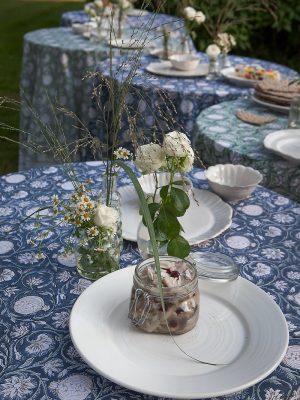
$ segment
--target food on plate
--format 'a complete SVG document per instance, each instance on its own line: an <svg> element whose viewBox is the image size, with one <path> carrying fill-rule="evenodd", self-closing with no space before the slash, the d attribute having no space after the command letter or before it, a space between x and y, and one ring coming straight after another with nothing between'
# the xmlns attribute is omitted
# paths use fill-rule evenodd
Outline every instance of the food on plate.
<svg viewBox="0 0 300 400"><path fill-rule="evenodd" d="M266 79L275 80L277 81L280 80L280 74L278 71L271 69L266 69L260 66L254 65L239 65L235 66L235 75L242 78L252 80L262 80Z"/></svg>

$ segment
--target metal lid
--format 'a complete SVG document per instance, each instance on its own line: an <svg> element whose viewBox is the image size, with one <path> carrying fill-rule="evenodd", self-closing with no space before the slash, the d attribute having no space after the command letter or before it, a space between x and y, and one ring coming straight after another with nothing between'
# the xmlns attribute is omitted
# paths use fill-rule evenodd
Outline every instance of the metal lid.
<svg viewBox="0 0 300 400"><path fill-rule="evenodd" d="M239 268L231 258L225 255L220 253L215 253L206 252L202 253L192 253L191 256L194 262L200 279L206 279L223 282L236 280L239 275Z"/></svg>

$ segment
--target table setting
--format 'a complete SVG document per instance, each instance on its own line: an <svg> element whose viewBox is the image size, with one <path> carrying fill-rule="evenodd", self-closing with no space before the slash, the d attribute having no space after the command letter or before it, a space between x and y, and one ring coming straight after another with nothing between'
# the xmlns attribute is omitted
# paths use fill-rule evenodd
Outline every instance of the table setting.
<svg viewBox="0 0 300 400"><path fill-rule="evenodd" d="M52 209L41 211L44 215L38 218L33 213L61 200L68 201L74 197L74 186L62 165L28 170L3 176L0 180L1 201L0 208L0 246L2 298L1 304L3 332L2 336L0 392L4 396L11 396L12 390L18 390L18 395L33 398L66 399L70 397L100 399L107 397L140 399L159 398L226 398L230 395L237 399L267 397L274 394L295 400L299 394L299 319L297 315L298 299L299 252L296 244L299 239L299 204L258 185L248 197L228 202L209 190L209 184L203 170L194 168L186 174L190 199L198 194L200 204L208 195L209 203L199 205L199 212L190 210L184 216L195 221L189 225L199 232L206 230L205 238L187 238L192 248L191 259L197 266L200 305L199 320L191 331L174 337L178 346L192 356L204 362L199 364L181 352L168 335L146 333L133 326L127 316L130 303L130 293L135 266L144 265L134 238L128 238L126 231L132 228L128 213L128 203L138 215L139 202L130 201L128 193L133 187L129 178L124 172L118 171L117 187L121 197L122 233L124 241L120 257L120 269L93 282L77 273L74 253L65 251L69 243L70 225L56 222ZM94 161L73 165L80 182L89 181L96 194L103 190L105 163ZM210 220L217 216L213 199L222 207L219 213L229 212L227 221L217 217L219 227L215 232ZM212 269L212 259L220 265L217 272ZM174 385L174 377L180 377L180 383ZM136 167L129 163L130 168L137 173ZM179 301L174 307L185 307ZM149 183L143 190L149 192ZM157 379L158 373L163 379Z"/></svg>
<svg viewBox="0 0 300 400"><path fill-rule="evenodd" d="M298 129L288 128L288 118L286 114L275 112L269 108L262 107L255 102L251 100L239 100L223 103L222 107L216 105L205 110L198 116L195 132L195 147L206 166L210 165L228 163L238 163L258 169L263 174L263 184L292 198L299 201L299 142ZM242 112L243 118L239 119Z"/></svg>
<svg viewBox="0 0 300 400"><path fill-rule="evenodd" d="M194 143L194 130L196 119L201 111L212 105L225 101L234 100L240 97L248 97L250 88L233 84L219 76L212 80L206 79L209 66L207 55L201 53L192 53L182 57L181 63L185 63L185 58L196 63L196 68L185 67L184 71L174 66L179 56L172 55L170 60L160 60L150 55L141 56L141 63L132 81L130 95L127 100L128 107L135 115L137 127L142 134L151 140L148 133L153 127L157 134L165 129L171 130L176 129L186 132ZM89 110L90 119L89 128L93 135L103 139L103 111L98 107L97 103L105 104L107 97L107 92L101 83L103 77L108 77L110 60L105 60L99 64L97 69L99 74L95 79L95 87L100 86L101 90L91 102ZM296 72L285 67L264 61L258 61L268 69L273 69L285 75L295 76ZM118 66L122 65L122 58L114 58L112 62L114 81L121 87L124 74L117 74ZM123 144L129 145L129 127L126 115L122 120L121 133ZM257 64L258 60L244 57L228 56L233 64ZM171 115L172 126L166 126L165 115ZM154 109L158 112L154 115L152 111ZM124 73L126 68L125 64Z"/></svg>

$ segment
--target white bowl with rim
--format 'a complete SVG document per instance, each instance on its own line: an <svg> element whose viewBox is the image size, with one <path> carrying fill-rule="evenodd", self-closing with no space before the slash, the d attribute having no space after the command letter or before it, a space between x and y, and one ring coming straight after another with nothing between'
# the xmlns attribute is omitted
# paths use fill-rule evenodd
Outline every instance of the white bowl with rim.
<svg viewBox="0 0 300 400"><path fill-rule="evenodd" d="M154 174L146 174L138 178L138 180L146 197L149 197L154 195L156 183ZM181 182L180 184L174 185L174 187L182 189L188 194L192 191L192 183L186 176L182 176L179 174L175 174L174 182ZM157 178L158 186L157 195L159 195L160 187L170 184L170 174L166 172L157 173Z"/></svg>
<svg viewBox="0 0 300 400"><path fill-rule="evenodd" d="M173 68L183 71L190 71L196 69L200 61L199 57L197 55L191 54L176 54L169 56L169 60L171 63Z"/></svg>
<svg viewBox="0 0 300 400"><path fill-rule="evenodd" d="M225 200L232 201L245 199L252 193L258 184L262 181L263 177L260 172L250 167L246 167L242 165L224 164L219 164L214 166L209 167L205 172L206 177L212 190Z"/></svg>

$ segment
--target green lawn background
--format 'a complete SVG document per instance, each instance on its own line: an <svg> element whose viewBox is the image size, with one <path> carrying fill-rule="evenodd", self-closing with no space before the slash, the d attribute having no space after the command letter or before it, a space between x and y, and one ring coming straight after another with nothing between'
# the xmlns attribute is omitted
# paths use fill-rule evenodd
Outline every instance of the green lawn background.
<svg viewBox="0 0 300 400"><path fill-rule="evenodd" d="M61 14L64 12L83 8L83 2L57 1L46 0L38 1L14 0L0 0L0 96L6 96L14 98L19 98L19 86L22 56L23 37L25 33L38 29L59 26ZM18 166L18 145L7 141L0 140L0 175L17 170ZM19 116L17 112L0 109L0 121L16 127L19 127ZM8 133L0 129L0 136ZM18 139L18 135L16 133L13 138Z"/></svg>

